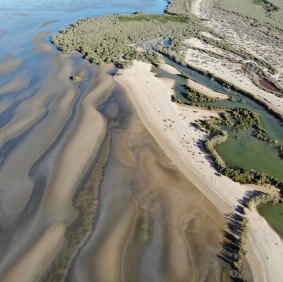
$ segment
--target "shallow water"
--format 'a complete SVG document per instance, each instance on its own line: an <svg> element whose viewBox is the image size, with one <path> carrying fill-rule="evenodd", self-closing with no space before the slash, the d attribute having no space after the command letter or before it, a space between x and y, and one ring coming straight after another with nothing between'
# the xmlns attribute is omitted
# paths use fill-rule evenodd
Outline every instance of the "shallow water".
<svg viewBox="0 0 283 282"><path fill-rule="evenodd" d="M48 42L51 34L80 18L121 12L126 13L142 10L148 13L162 13L167 3L163 0L129 1L88 1L30 0L8 1L0 0L0 199L0 281L41 281L62 281L67 273L67 281L78 278L82 281L93 280L93 269L98 270L95 274L98 279L106 277L113 281L122 271L127 278L148 281L151 274L158 279L170 281L190 275L204 276L208 273L213 273L214 281L224 277L223 267L216 255L218 251L224 225L222 217L204 196L172 166L136 117L133 126L128 125L132 113L130 108L121 108L122 103L113 99L117 90L112 77L115 70L109 65L97 67L85 62L76 55L59 54ZM78 83L70 80L70 76L78 76L82 79ZM144 231L149 245L145 247L145 240L141 235L140 230ZM184 221L179 231L177 222L181 217ZM207 221L215 222L216 223L207 228ZM199 264L195 266L192 258L198 259ZM199 259L198 252L207 254ZM176 195L181 195L180 201L175 201ZM130 230L133 236L128 240ZM143 137L137 139L135 133ZM176 213L168 213L169 208ZM187 249L185 243L191 244ZM108 267L102 271L107 262Z"/></svg>
<svg viewBox="0 0 283 282"><path fill-rule="evenodd" d="M107 1L1 1L0 1L0 151L0 222L1 226L0 241L0 280L26 281L30 281L32 274L26 271L24 276L19 276L26 263L38 252L38 262L46 267L59 246L63 231L76 214L71 204L73 195L95 157L104 138L107 120L95 109L110 95L113 88L113 78L108 74L113 67L96 67L85 62L76 56L59 54L49 43L49 37L54 32L77 19L88 16L110 14L114 12L123 12L127 13L142 9L148 12L162 12L166 4L166 1L129 1L118 1ZM39 239L46 233L50 241L46 238L46 246L50 243L49 251ZM68 77L78 75L83 79L77 83L73 83ZM35 263L33 269L38 269L39 274L45 270ZM53 228L55 222L63 222Z"/></svg>
<svg viewBox="0 0 283 282"><path fill-rule="evenodd" d="M254 137L247 131L240 134L239 139L234 138L234 134L229 130L229 140L217 146L217 150L228 166L235 167L241 167L267 173L282 180L283 178L283 160L278 157L278 152L273 145L260 141ZM196 81L215 91L225 94L234 99L235 101L226 100L202 103L198 105L203 105L220 106L230 109L241 108L251 110L257 112L259 115L261 123L271 138L275 141L277 141L277 145L283 145L283 122L275 117L264 109L263 107L251 99L235 91L229 90L219 83L191 69L182 66L174 62L173 60L166 58L167 62ZM186 85L186 79L182 77L174 75L169 75L164 72L160 72L160 76L168 76L176 80L176 88L177 98L181 98L184 102L189 102L183 95L185 90L184 85Z"/></svg>
<svg viewBox="0 0 283 282"><path fill-rule="evenodd" d="M283 205L282 203L280 204L274 204L276 205L271 204L267 204L259 206L258 209L259 213L263 216L270 225L279 235L283 240L283 222L282 217L283 219Z"/></svg>

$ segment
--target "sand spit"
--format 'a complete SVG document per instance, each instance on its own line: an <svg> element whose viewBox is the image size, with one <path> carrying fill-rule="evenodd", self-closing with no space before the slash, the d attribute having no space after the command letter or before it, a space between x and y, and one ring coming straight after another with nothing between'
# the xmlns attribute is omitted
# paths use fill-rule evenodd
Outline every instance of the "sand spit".
<svg viewBox="0 0 283 282"><path fill-rule="evenodd" d="M139 115L150 132L162 147L166 153L183 172L190 175L190 180L195 181L194 184L200 188L203 187L203 193L210 193L210 199L215 198L216 203L221 210L227 211L227 206L221 201L217 203L217 196L209 189L207 189L207 184L199 177L195 173L191 173L191 167L195 168L196 165L192 166L193 163L197 164L199 169L204 166L202 162L205 158L198 160L203 155L202 152L196 145L196 141L204 135L189 124L200 117L208 117L214 113L203 110L189 108L185 106L181 106L171 103L171 95L174 94L172 89L168 89L162 80L155 77L150 71L150 65L140 62L135 62L132 68L121 71L121 75L114 78L124 86L129 94L130 99L133 101ZM211 179L211 173L207 174L207 182L219 180L213 171ZM234 198L240 198L241 193L237 189L232 192L237 193L232 196L233 201L232 205L237 203ZM221 177L222 181L230 181L225 177ZM226 197L231 198L230 190ZM206 170L200 175L206 175ZM226 186L227 183L221 183Z"/></svg>
<svg viewBox="0 0 283 282"><path fill-rule="evenodd" d="M93 233L87 243L78 256L68 277L72 281L189 281L196 281L209 279L213 281L220 281L224 271L222 263L216 255L220 249L219 243L225 223L223 218L217 210L172 163L163 152L141 123L138 117L123 96L118 97L116 92L115 99L119 106L118 124L111 131L111 146L109 159L104 171L104 178L99 195L99 207L98 216Z"/></svg>
<svg viewBox="0 0 283 282"><path fill-rule="evenodd" d="M129 96L135 106L140 117L149 131L173 162L192 182L221 212L225 212L233 210L238 204L238 200L243 198L246 192L249 188L234 182L228 178L223 176L217 176L213 167L211 166L209 158L203 154L198 145L200 140L204 139L204 133L197 131L189 124L200 117L204 118L212 115L210 112L179 105L171 103L170 98L172 91L159 79L155 77L150 71L150 65L140 62L135 62L133 67L122 71L116 78L127 90ZM283 277L283 269L274 264L265 262L268 255L270 262L283 260L282 243L278 241L278 235L264 222L260 220L255 220L252 224L250 230L250 242L255 249L262 250L259 252L255 252L256 260L260 263L262 270L262 274L259 281L281 281ZM257 278L255 272L258 268L253 267L254 264L251 262L252 271ZM251 216L251 220L255 217L255 213L248 213L248 217ZM270 237L265 235L270 233Z"/></svg>
<svg viewBox="0 0 283 282"><path fill-rule="evenodd" d="M212 98L219 99L227 99L230 98L226 95L219 92L214 91L211 89L199 83L194 81L195 80L188 79L187 82L188 86L192 88L202 94L208 96Z"/></svg>
<svg viewBox="0 0 283 282"><path fill-rule="evenodd" d="M162 71L163 70L171 74L181 74L176 68L170 65L163 63L162 64L161 63L159 67Z"/></svg>

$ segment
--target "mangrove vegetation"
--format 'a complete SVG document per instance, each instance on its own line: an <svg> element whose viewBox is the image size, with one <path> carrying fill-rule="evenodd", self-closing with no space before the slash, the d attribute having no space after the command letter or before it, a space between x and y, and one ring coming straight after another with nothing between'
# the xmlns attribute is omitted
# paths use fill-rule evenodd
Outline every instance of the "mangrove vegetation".
<svg viewBox="0 0 283 282"><path fill-rule="evenodd" d="M157 65L160 61L159 51L177 53L181 51L184 46L183 43L184 39L198 34L203 28L198 19L191 15L171 15L167 14L159 15L148 15L141 13L135 13L131 15L117 15L106 17L86 19L81 20L54 35L51 40L61 52L68 53L77 52L81 53L83 58L94 64L107 63L113 63L118 67L124 68L130 65L133 60L140 60ZM164 46L164 40L170 40L171 44L168 46Z"/></svg>

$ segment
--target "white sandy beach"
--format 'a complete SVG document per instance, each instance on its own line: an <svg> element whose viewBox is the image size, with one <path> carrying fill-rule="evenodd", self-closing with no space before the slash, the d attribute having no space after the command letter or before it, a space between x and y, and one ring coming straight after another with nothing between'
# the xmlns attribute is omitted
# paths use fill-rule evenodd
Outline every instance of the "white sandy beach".
<svg viewBox="0 0 283 282"><path fill-rule="evenodd" d="M150 71L150 65L140 62L135 62L133 67L120 71L120 74L115 78L127 90L129 97L135 106L140 117L149 131L163 149L168 156L174 163L222 213L231 212L238 202L249 188L234 182L224 176L216 176L215 169L211 166L210 162L198 146L198 141L204 138L204 133L196 130L190 123L200 118L205 118L217 114L212 112L175 104L171 102L170 97L173 93L172 89L168 88L168 84L164 83L161 79L157 78ZM283 269L279 267L276 263L266 263L266 257L268 256L270 262L276 261L280 262L283 258L283 251L282 242L280 238L257 212L251 211L248 216L252 222L250 226L249 244L256 250L261 250L254 252L255 259L251 253L247 256L249 260L258 260L261 265L261 274L258 281L282 281L283 277ZM255 268L251 262L252 271L256 277L255 273L259 268Z"/></svg>

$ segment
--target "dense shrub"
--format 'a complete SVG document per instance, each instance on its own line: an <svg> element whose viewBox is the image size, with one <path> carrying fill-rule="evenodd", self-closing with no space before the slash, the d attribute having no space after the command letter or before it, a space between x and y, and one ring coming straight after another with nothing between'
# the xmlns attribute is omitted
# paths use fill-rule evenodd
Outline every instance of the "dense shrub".
<svg viewBox="0 0 283 282"><path fill-rule="evenodd" d="M163 49L169 52L178 52L184 47L182 39L198 34L203 28L196 17L183 15L149 15L138 13L131 15L117 15L106 17L87 19L81 20L54 35L51 40L61 51L67 53L74 52L78 52L82 54L83 58L94 64L99 64L103 62L109 63L113 63L120 67L126 67L133 59L149 62L155 65L159 63L160 57L156 51ZM170 46L164 46L164 40L169 39L173 42Z"/></svg>

